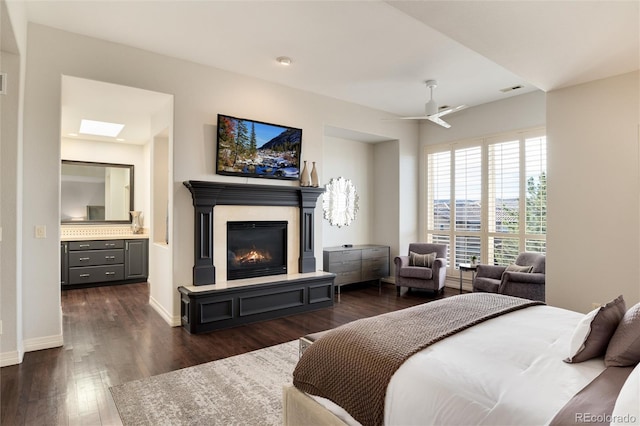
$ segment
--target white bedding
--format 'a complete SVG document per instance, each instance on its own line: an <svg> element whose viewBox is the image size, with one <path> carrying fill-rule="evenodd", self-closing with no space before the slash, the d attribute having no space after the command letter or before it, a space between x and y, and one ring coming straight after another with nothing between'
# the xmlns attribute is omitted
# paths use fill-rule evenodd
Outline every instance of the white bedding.
<svg viewBox="0 0 640 426"><path fill-rule="evenodd" d="M412 356L400 367L390 381L385 400L385 425L542 425L550 422L558 411L579 391L604 370L604 361L600 358L577 364L567 364L562 361L569 354L569 343L574 329L583 314L547 306L534 306L507 314L472 327L433 345ZM323 398L313 397L350 425L359 424L341 408Z"/></svg>

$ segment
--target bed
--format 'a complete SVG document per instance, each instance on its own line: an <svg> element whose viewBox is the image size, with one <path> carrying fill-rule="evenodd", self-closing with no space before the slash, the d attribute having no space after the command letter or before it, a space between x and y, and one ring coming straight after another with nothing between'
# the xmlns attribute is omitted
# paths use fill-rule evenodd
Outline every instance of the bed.
<svg viewBox="0 0 640 426"><path fill-rule="evenodd" d="M369 387L375 388L366 377L349 384L349 370L354 368L363 358L360 353L349 350L345 355L322 352L322 345L333 331L319 339L303 354L294 374L294 386L285 386L283 404L285 425L319 424L334 425L383 424L388 425L522 425L565 424L570 417L577 423L588 423L615 424L621 414L628 416L619 423L638 424L640 417L639 367L607 368L602 355L576 364L565 362L575 343L576 328L585 321L585 315L541 304L528 304L482 320L447 335L412 354L400 364L386 384L384 395L383 418L373 419L354 416L339 404L341 400L306 385L304 373L311 369L313 374L331 382L344 379L351 392L360 393L366 398ZM476 297L493 297L470 294L455 297L447 303L474 302ZM322 373L317 375L317 365L307 359L326 358ZM375 317L382 321L389 316L392 324L398 320L392 313ZM594 413L605 412L605 419L584 417ZM585 400L591 402L607 406L584 406ZM609 401L599 397L604 393L609 394ZM346 326L358 327L360 320ZM615 381L609 372L615 372ZM518 299L500 295L501 298ZM375 328L382 329L377 322Z"/></svg>

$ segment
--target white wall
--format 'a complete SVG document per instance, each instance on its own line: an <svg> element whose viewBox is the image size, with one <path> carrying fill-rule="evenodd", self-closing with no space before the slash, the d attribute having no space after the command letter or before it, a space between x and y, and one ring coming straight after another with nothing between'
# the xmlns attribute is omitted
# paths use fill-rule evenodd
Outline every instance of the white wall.
<svg viewBox="0 0 640 426"><path fill-rule="evenodd" d="M547 301L551 304L583 312L591 311L593 302L603 303L623 294L628 306L640 301L639 225L640 221L639 200L639 162L638 135L640 119L639 94L640 73L636 72L550 92L547 96L548 174Z"/></svg>
<svg viewBox="0 0 640 426"><path fill-rule="evenodd" d="M174 95L173 164L172 194L173 198L172 225L170 240L173 270L166 296L171 302L159 296L155 299L169 315L179 315L178 285L191 284L193 260L193 209L191 195L181 182L189 180L248 182L259 184L296 185L290 182L227 177L216 175L214 170L216 113L223 113L303 128L303 158L323 163L324 123L377 135L383 135L389 140L397 140L401 149L416 151L417 142L416 125L412 123L381 120L390 116L379 111L180 60L162 56L116 44L30 24L27 85L25 100L25 126L24 186L25 208L23 229L32 233L33 225L42 224L53 230L58 226L58 196L60 151L59 136L61 75L67 75L141 88ZM40 259L39 268L24 268L24 303L25 337L34 338L60 334L59 284L59 260L57 239L24 239L23 256ZM317 266L321 270L323 240L321 232L317 232L315 242ZM320 206L316 210L316 230L322 229L322 212Z"/></svg>
<svg viewBox="0 0 640 426"><path fill-rule="evenodd" d="M22 151L23 139L22 132L27 34L25 4L21 2L13 2L9 4L0 0L0 70L7 73L7 92L0 101L0 167L2 171L0 182L0 225L2 229L2 240L0 244L0 316L3 332L0 336L0 366L15 364L21 362L24 354L22 295L22 221L23 180Z"/></svg>
<svg viewBox="0 0 640 426"><path fill-rule="evenodd" d="M323 187L335 178L343 177L352 181L358 194L359 208L354 221L348 226L339 227L331 225L327 219L323 219L322 226L323 247L340 246L344 244L370 244L372 233L372 221L375 192L373 177L374 173L373 164L373 144L329 136L325 136L324 143L324 155L321 185Z"/></svg>

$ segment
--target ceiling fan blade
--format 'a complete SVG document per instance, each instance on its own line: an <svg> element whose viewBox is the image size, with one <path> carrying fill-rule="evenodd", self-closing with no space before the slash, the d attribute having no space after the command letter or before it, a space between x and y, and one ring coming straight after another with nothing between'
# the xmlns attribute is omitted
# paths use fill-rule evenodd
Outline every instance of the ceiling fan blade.
<svg viewBox="0 0 640 426"><path fill-rule="evenodd" d="M466 106L468 105L458 105L460 106L448 108L438 112L430 116L431 117L441 117L448 114L460 111L468 107Z"/></svg>
<svg viewBox="0 0 640 426"><path fill-rule="evenodd" d="M429 120L441 126L446 128L450 128L451 126L451 125L440 118L435 116L430 116L426 118Z"/></svg>

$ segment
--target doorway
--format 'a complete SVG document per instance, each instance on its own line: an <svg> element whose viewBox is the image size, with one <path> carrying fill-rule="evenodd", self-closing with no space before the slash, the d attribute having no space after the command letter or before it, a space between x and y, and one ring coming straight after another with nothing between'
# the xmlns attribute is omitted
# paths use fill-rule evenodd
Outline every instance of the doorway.
<svg viewBox="0 0 640 426"><path fill-rule="evenodd" d="M173 180L172 154L173 136L173 95L136 88L70 76L62 76L61 93L61 116L60 153L63 160L131 165L134 177L132 187L133 198L131 210L140 211L144 233L143 238L148 237L148 281L150 288L149 303L173 326L173 319L166 315L172 303L173 291L171 284L173 274L171 258L171 214L173 203L171 184ZM67 240L80 231L84 238L91 238L93 234L97 240L113 233L123 232L125 237L130 230L130 216L125 222L103 221L78 221L62 224L60 235ZM120 126L120 130L109 135L88 131L82 126L87 122L110 123Z"/></svg>

